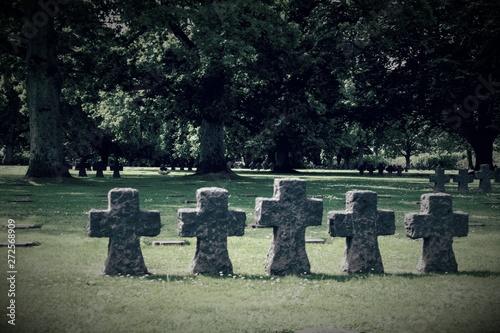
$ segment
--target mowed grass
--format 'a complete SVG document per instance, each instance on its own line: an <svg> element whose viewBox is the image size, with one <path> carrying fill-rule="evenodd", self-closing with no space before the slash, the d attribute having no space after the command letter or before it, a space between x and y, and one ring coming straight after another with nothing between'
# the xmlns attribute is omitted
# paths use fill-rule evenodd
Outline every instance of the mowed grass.
<svg viewBox="0 0 500 333"><path fill-rule="evenodd" d="M25 168L1 166L0 171L0 219L5 226L8 220L40 225L40 229L16 230L16 241L39 241L41 246L16 249L16 326L8 325L7 248L1 248L0 253L4 278L0 279L1 332L292 332L306 328L340 328L360 332L500 332L500 185L493 184L494 192L488 195L476 194L477 180L471 185L470 195L456 194L456 184L447 184L447 192L453 195L454 209L470 213L470 222L485 225L470 228L468 237L455 239L454 248L460 272L456 274L416 274L415 270L421 250L421 241L408 239L404 233L403 214L420 211L419 196L431 191L427 173L408 173L401 177L358 176L353 172L333 172L305 171L292 176L306 179L308 196L321 197L324 204L323 226L307 228L306 237L323 238L326 244L307 244L312 275L269 277L264 272L266 256L272 237L272 229L246 229L244 237L229 237L228 246L234 269L233 276L197 276L190 274L190 262L194 254L196 239L177 237L177 208L196 206L183 202L194 199L196 189L207 186L223 187L229 191L230 208L243 209L247 214L247 223L253 223L255 196L272 197L273 179L279 176L261 172L241 171L235 180L192 176L180 170L164 177L151 168L125 168L122 179L113 179L109 171L99 180L91 171L86 179L76 177L59 182L52 180L24 180ZM112 277L101 275L107 251L107 238L89 238L85 232L90 208L106 209L106 192L115 187L131 187L140 190L141 209L161 211L162 229L160 236L142 239L142 252L151 275L143 277ZM345 245L345 239L330 237L327 233L327 211L345 209L345 192L354 189L373 190L379 194L378 207L396 211L396 235L378 237L386 274L380 275L345 275L339 268ZM150 245L153 240L174 240L185 239L190 245L179 247L155 247ZM0 241L7 242L6 229ZM11 202L26 198L33 202Z"/></svg>

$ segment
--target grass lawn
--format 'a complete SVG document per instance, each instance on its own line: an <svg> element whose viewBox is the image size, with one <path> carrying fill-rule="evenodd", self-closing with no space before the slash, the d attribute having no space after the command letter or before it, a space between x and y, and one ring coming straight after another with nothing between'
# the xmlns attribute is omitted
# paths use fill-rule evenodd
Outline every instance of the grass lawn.
<svg viewBox="0 0 500 333"><path fill-rule="evenodd" d="M164 177L151 168L126 168L120 179L112 179L110 171L105 172L105 178L94 178L94 171L86 178L76 177L59 182L52 180L24 180L25 168L0 166L0 218L2 227L12 218L18 224L36 224L42 228L16 231L16 242L38 241L40 246L26 248L15 247L15 298L8 296L7 247L0 248L3 273L0 282L1 332L149 332L292 332L306 328L340 328L360 332L500 332L500 185L494 184L490 195L476 194L478 180L470 184L471 192L467 195L456 194L456 184L447 184L446 189L453 197L453 208L470 213L470 223L485 225L471 227L466 238L455 238L454 248L459 268L458 274L415 274L422 243L404 236L403 214L420 211L419 196L431 191L427 173L410 172L401 177L358 176L353 172L331 172L305 171L294 176L306 179L308 196L322 197L324 205L323 226L307 228L306 237L323 238L326 244L307 244L312 274L299 276L269 277L264 272L266 256L272 237L272 229L246 229L244 237L228 237L228 247L234 270L233 276L197 276L190 274L190 262L194 254L196 239L177 237L177 208L196 206L183 202L194 199L196 189L207 186L222 187L228 189L230 207L246 210L248 224L253 223L255 196L272 197L274 175L261 172L240 171L236 180L201 178L178 170ZM102 275L108 239L88 237L85 231L90 208L106 209L106 192L115 187L131 187L140 190L141 209L161 211L162 231L158 237L141 239L143 255L151 275L143 277L111 277ZM330 237L327 233L326 215L329 210L344 210L345 192L354 189L373 190L379 194L378 207L396 211L396 235L378 237L385 270L384 275L346 275L339 270L346 239ZM189 241L189 246L150 246L152 240L181 240ZM15 299L15 326L10 325L7 306ZM7 228L0 235L0 242L7 242Z"/></svg>

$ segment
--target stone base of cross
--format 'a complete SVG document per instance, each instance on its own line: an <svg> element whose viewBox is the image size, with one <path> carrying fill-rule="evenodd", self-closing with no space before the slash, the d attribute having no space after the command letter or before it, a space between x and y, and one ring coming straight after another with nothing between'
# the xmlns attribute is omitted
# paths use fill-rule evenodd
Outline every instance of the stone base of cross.
<svg viewBox="0 0 500 333"><path fill-rule="evenodd" d="M116 188L109 191L108 196L108 210L90 210L89 214L88 233L90 237L109 237L108 253L105 265L104 273L108 275L144 275L148 273L142 254L140 243L140 236L148 236L152 237L158 235L161 229L160 214L158 211L141 211L139 208L139 191L129 188Z"/></svg>
<svg viewBox="0 0 500 333"><path fill-rule="evenodd" d="M404 218L406 236L414 239L423 238L423 243L421 255L417 267L418 271L424 273L434 273L457 272L458 267L452 247L453 237L465 237L468 233L468 222L469 218L468 214L459 211L455 212L452 211L452 196L442 193L435 194L424 194L421 198L421 213L416 213L406 214Z"/></svg>
<svg viewBox="0 0 500 333"><path fill-rule="evenodd" d="M306 194L306 181L299 179L274 179L274 198L256 198L255 215L255 223L260 226L273 227L273 240L267 256L267 261L265 269L267 273L273 275L310 274L310 264L305 247L305 229L309 226L320 226L322 221L323 204L321 199L307 199Z"/></svg>
<svg viewBox="0 0 500 333"><path fill-rule="evenodd" d="M384 273L384 270L377 237L381 235L391 235L395 233L395 215L393 211L385 210L377 210L377 194L372 191L350 191L346 193L346 211L330 211L328 214L329 234L333 237L346 237L346 248L341 266L342 270L349 273Z"/></svg>
<svg viewBox="0 0 500 333"><path fill-rule="evenodd" d="M196 209L187 208L178 210L179 236L186 237L197 237L196 251L192 263L192 272L194 273L214 275L219 274L233 274L233 267L228 253L227 244L227 236L243 236L245 228L246 215L244 211L236 210L228 211L228 193L226 189L211 187L213 188L201 188L196 191L197 205Z"/></svg>

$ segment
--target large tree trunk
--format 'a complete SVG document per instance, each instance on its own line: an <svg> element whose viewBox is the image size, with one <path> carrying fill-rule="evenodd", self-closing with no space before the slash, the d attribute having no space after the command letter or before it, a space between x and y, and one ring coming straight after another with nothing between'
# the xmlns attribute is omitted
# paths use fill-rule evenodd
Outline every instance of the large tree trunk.
<svg viewBox="0 0 500 333"><path fill-rule="evenodd" d="M297 172L293 169L290 157L290 144L288 138L278 138L276 141L275 164L273 171L277 173L294 173Z"/></svg>
<svg viewBox="0 0 500 333"><path fill-rule="evenodd" d="M3 163L6 165L13 165L14 163L14 146L15 142L14 135L14 128L10 127L7 132L6 141L5 155Z"/></svg>
<svg viewBox="0 0 500 333"><path fill-rule="evenodd" d="M479 171L482 164L489 164L491 169L493 166L493 146L495 137L490 136L486 135L482 136L478 135L478 138L474 139L473 142L470 142L475 154L476 159L474 169Z"/></svg>
<svg viewBox="0 0 500 333"><path fill-rule="evenodd" d="M27 79L26 83L27 101L29 111L30 133L30 155L29 166L26 177L47 177L62 176L68 172L61 167L63 162L63 153L60 129L60 108L61 78L57 67L56 46L56 36L53 23L53 18L47 16L47 23L38 27L30 26L32 36L29 40L27 56Z"/></svg>
<svg viewBox="0 0 500 333"><path fill-rule="evenodd" d="M225 160L224 132L224 128L222 122L212 120L210 121L203 118L200 131L200 157L196 173L199 174L203 174L225 172L231 172Z"/></svg>

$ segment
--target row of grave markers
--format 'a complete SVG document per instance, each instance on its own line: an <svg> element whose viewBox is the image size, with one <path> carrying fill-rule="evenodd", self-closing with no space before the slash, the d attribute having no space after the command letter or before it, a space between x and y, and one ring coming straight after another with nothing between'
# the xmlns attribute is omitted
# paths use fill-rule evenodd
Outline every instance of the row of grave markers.
<svg viewBox="0 0 500 333"><path fill-rule="evenodd" d="M255 225L273 228L273 238L267 257L265 270L269 275L310 274L310 265L305 246L305 231L308 226L318 226L322 224L323 204L321 199L307 198L305 180L293 179L274 179L274 194L272 198L256 198L255 211ZM131 188L115 188L108 192L108 210L91 209L89 213L88 231L89 237L110 237L104 273L108 275L144 275L148 273L142 254L140 244L140 236L157 236L161 230L160 211L142 211L139 207L139 191ZM241 210L228 210L228 192L224 188L206 187L196 191L197 208L182 208L178 210L178 236L197 238L196 252L192 261L192 272L203 274L232 274L233 270L227 247L227 236L244 236L246 213ZM348 191L346 195L346 211L328 211L328 233L333 237L346 237L346 248L341 266L342 270L349 273L384 273L377 236L395 234L395 214L391 210L377 210L377 193L370 191ZM468 233L468 213L452 211L452 197L444 193L422 194L420 213L405 214L404 221L406 236L414 239L423 238L423 247L417 270L424 273L437 272L457 272L457 264L452 247L453 237L465 237Z"/></svg>
<svg viewBox="0 0 500 333"><path fill-rule="evenodd" d="M449 175L445 174L445 170L442 168L438 168L435 170L435 174L429 177L430 182L434 183L434 193L445 192L445 184L450 182L451 179L458 184L458 193L468 193L469 189L468 184L473 182L475 178L479 179L478 193L488 193L492 192L491 179L495 179L495 182L500 182L500 169L497 167L493 173L488 164L482 164L479 171L475 171L474 174L470 174L467 169L458 169L458 175Z"/></svg>

